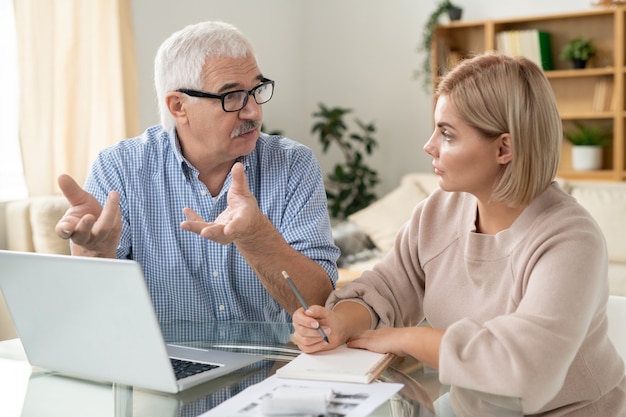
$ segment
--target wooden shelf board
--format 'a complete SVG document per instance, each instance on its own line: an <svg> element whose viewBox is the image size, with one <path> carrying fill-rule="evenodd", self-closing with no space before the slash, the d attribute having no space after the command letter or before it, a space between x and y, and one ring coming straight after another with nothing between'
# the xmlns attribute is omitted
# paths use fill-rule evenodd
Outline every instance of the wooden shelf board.
<svg viewBox="0 0 626 417"><path fill-rule="evenodd" d="M614 171L610 170L586 171L565 170L557 172L557 176L568 180L586 180L609 181L616 181L615 175Z"/></svg>
<svg viewBox="0 0 626 417"><path fill-rule="evenodd" d="M588 77L605 76L609 76L613 75L615 71L615 67L604 67L600 68L571 69L563 70L555 70L545 71L546 76L548 79L565 78Z"/></svg>

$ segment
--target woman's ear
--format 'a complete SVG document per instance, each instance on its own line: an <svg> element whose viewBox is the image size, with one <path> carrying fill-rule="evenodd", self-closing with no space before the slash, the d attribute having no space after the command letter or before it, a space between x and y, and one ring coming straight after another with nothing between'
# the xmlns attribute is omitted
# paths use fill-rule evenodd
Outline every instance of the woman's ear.
<svg viewBox="0 0 626 417"><path fill-rule="evenodd" d="M497 156L499 164L505 165L511 162L512 158L512 149L511 138L509 133L503 133L496 139L498 143L498 156Z"/></svg>
<svg viewBox="0 0 626 417"><path fill-rule="evenodd" d="M176 119L177 123L181 123L183 124L187 122L187 112L185 106L186 101L183 97L183 93L177 92L171 92L165 95L165 99L167 107L171 115Z"/></svg>

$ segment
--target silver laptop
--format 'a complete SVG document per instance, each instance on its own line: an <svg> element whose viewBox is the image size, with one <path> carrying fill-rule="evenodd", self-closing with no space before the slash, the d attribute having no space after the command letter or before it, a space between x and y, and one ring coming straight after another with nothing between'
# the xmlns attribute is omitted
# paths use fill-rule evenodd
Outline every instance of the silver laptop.
<svg viewBox="0 0 626 417"><path fill-rule="evenodd" d="M227 374L264 359L262 356L193 347L166 344L151 301L140 265L133 261L6 251L0 251L0 287L29 361L31 365L79 378L129 385L164 392L175 393ZM202 368L210 368L186 377L176 377L172 362L195 362L190 368L195 372Z"/></svg>

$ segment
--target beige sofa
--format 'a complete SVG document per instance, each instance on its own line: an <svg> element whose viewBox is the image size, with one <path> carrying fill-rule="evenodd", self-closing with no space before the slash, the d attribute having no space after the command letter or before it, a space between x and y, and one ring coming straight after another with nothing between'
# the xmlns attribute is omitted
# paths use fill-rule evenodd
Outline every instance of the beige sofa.
<svg viewBox="0 0 626 417"><path fill-rule="evenodd" d="M392 247L396 232L401 225L408 220L414 206L431 192L438 187L438 177L433 174L423 173L412 173L404 176L398 187L368 207L350 216L347 225L335 226L334 232L336 241L342 249L351 246L348 250L354 252L355 248L363 250L365 255L342 253L342 258L354 258L356 262L340 264L340 285L355 278L364 270L369 268ZM569 181L558 179L561 186L578 200L589 211L599 224L607 240L609 261L609 285L612 294L626 296L626 183L605 182ZM374 248L360 246L354 242L364 242L364 235L373 243ZM347 229L350 237L344 236ZM356 239L353 235L361 233ZM362 259L372 255L369 259Z"/></svg>

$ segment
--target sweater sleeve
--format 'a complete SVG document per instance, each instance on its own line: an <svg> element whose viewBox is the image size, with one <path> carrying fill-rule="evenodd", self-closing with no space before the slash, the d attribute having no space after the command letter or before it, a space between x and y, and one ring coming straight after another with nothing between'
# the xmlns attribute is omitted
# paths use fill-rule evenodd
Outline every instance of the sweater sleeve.
<svg viewBox="0 0 626 417"><path fill-rule="evenodd" d="M420 265L419 257L415 256L417 248L417 228L411 225L420 222L422 204L419 204L414 210L410 220L397 233L393 249L377 264L369 271L365 271L362 276L332 293L327 301L326 306L331 309L341 301L348 300L359 302L369 310L372 318L372 328L385 327L403 327L415 325L421 323L424 318L423 304L424 290L424 273Z"/></svg>

